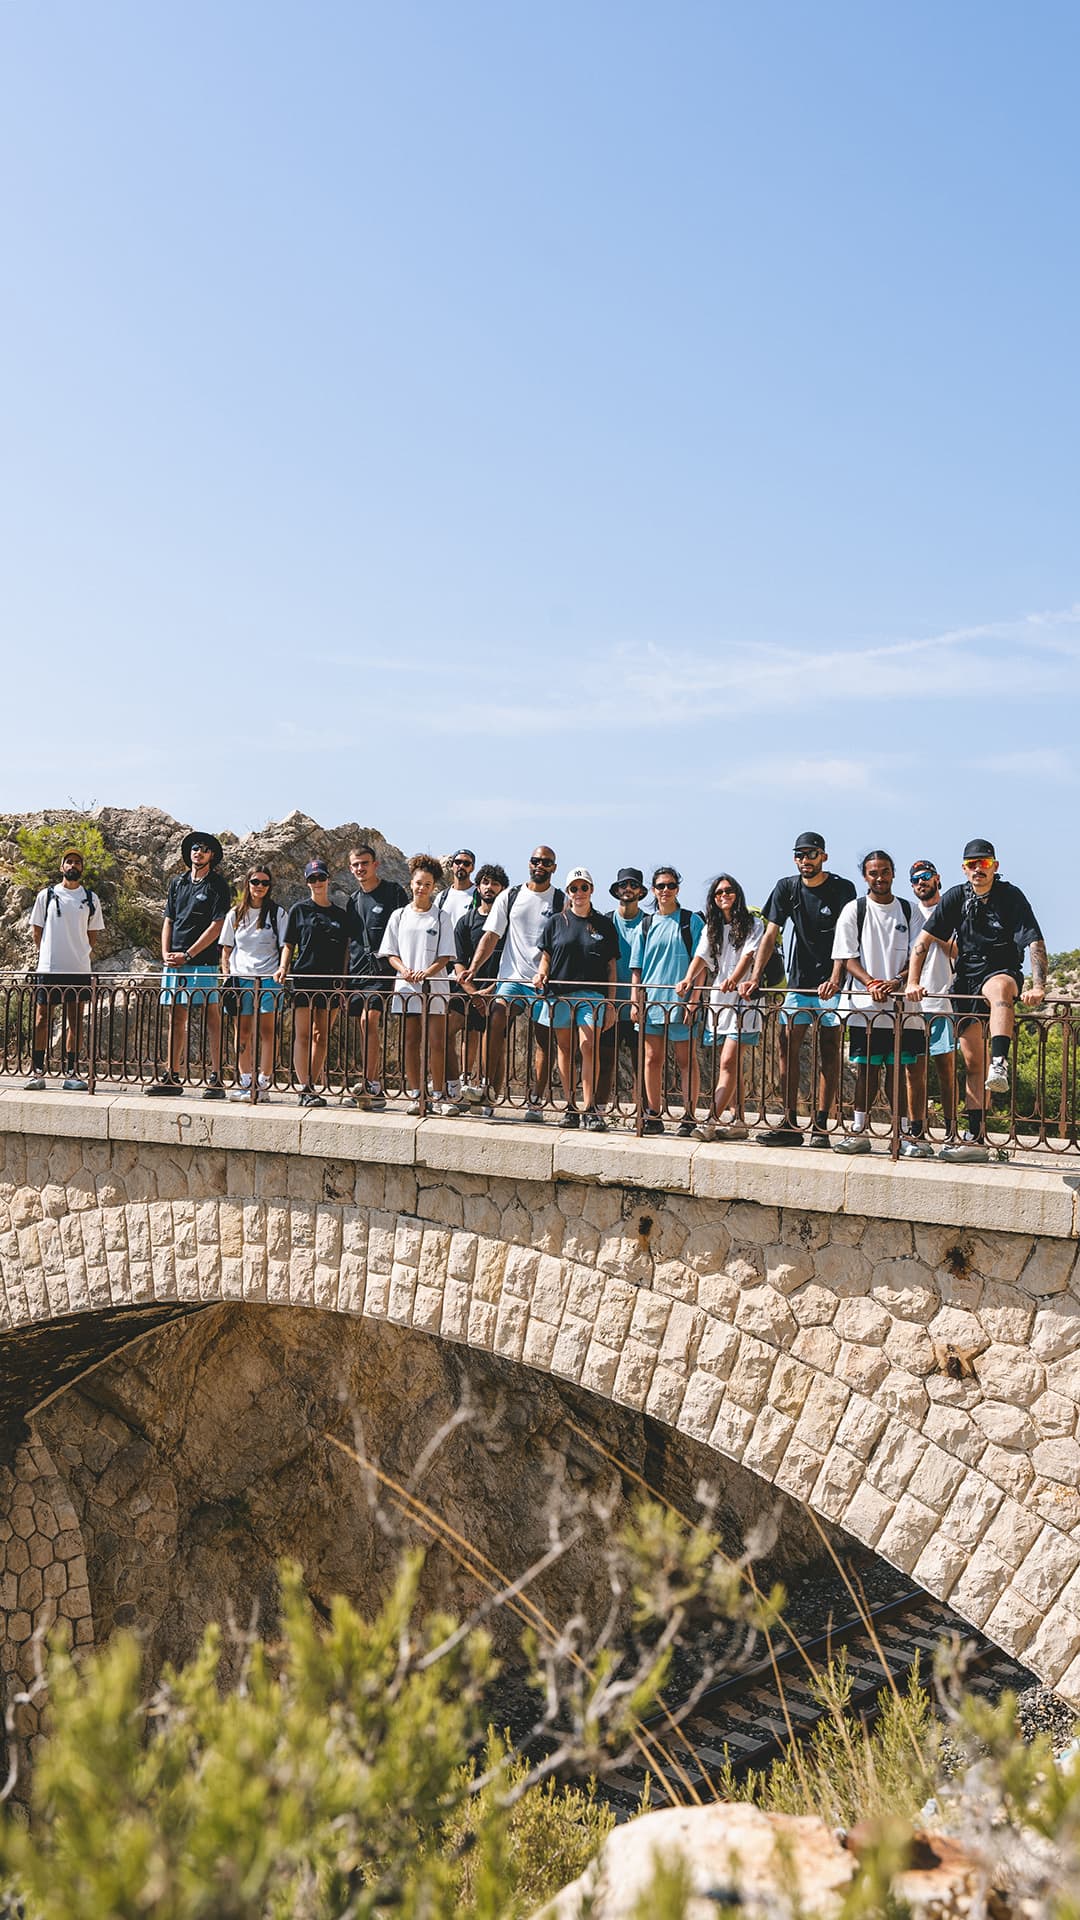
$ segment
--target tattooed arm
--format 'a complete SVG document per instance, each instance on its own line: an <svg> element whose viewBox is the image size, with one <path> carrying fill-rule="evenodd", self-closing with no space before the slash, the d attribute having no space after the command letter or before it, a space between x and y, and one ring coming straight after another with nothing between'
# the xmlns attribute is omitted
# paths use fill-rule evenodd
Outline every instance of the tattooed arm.
<svg viewBox="0 0 1080 1920"><path fill-rule="evenodd" d="M1040 1004L1045 997L1047 984L1047 972L1048 964L1045 940L1039 939L1032 942L1029 949L1032 974L1032 985L1024 990L1021 997L1024 1003L1030 1005Z"/></svg>
<svg viewBox="0 0 1080 1920"><path fill-rule="evenodd" d="M924 928L918 935L912 947L909 955L907 981L905 990L906 996L915 999L921 999L927 990L920 984L923 965L932 945L935 944L948 946L947 942L936 941Z"/></svg>

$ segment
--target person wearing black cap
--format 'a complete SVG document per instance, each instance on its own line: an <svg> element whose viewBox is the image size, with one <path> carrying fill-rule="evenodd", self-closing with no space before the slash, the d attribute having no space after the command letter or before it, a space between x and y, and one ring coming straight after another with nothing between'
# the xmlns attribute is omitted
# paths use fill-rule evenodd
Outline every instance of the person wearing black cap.
<svg viewBox="0 0 1080 1920"><path fill-rule="evenodd" d="M641 904L648 891L641 868L623 867L608 890L619 905L605 916L612 921L619 941L619 949L616 962L616 1021L603 1029L600 1036L597 1108L602 1113L618 1102L618 1065L620 1053L629 1060L631 1072L636 1064L637 1033L631 1017L630 956L634 936L645 916Z"/></svg>
<svg viewBox="0 0 1080 1920"><path fill-rule="evenodd" d="M754 1136L761 1145L801 1146L803 1137L798 1121L800 1055L804 1029L816 1020L819 1057L818 1089L810 1142L812 1147L829 1148L828 1117L836 1102L841 1066L840 1032L837 1013L827 1005L826 992L833 968L833 941L842 908L857 895L852 882L825 870L826 846L822 834L810 830L797 836L793 853L798 872L779 879L762 912L766 924L751 971L737 989L747 999L759 991L765 970L786 922L793 922L793 942L787 967L788 989L782 1008L784 1123Z"/></svg>
<svg viewBox="0 0 1080 1920"><path fill-rule="evenodd" d="M146 1090L149 1095L178 1095L182 1090L181 1068L186 1065L189 1005L205 1007L205 1035L210 1067L202 1098L224 1100L225 1090L220 1077L221 1045L221 1016L217 984L220 966L219 937L231 903L228 883L217 870L223 858L222 844L213 834L190 831L181 842L181 859L186 870L169 885L162 931L162 1005L171 1008L168 1067Z"/></svg>
<svg viewBox="0 0 1080 1920"><path fill-rule="evenodd" d="M322 858L314 858L305 865L304 878L309 890L309 898L292 906L286 923L280 961L274 977L283 986L292 972L295 985L293 1053L294 1073L300 1087L299 1104L304 1107L324 1107L327 1101L315 1088L322 1078L331 1026L334 1018L334 990L342 987L348 959L349 930L345 912L329 901L329 868Z"/></svg>
<svg viewBox="0 0 1080 1920"><path fill-rule="evenodd" d="M950 994L957 948L954 940L946 946L934 941L924 960L921 979L926 991L921 1010L928 1019L928 1056L934 1061L946 1135L951 1138L955 1130L956 1102L955 1030ZM927 858L918 858L911 864L909 877L914 896L912 903L911 936L913 945L941 898L941 879L935 862ZM928 1092L926 1059L921 1059L909 1071L910 1115L910 1139L914 1144L901 1143L900 1152L905 1157L925 1157L932 1152L926 1137Z"/></svg>
<svg viewBox="0 0 1080 1920"><path fill-rule="evenodd" d="M436 909L447 913L455 934L459 921L475 907L478 896L474 882L475 854L469 848L459 848L450 858L451 883L440 888L436 894L434 904ZM462 1092L461 1038L465 1025L467 996L459 987L455 973L451 978L451 993L447 1022L447 1093L452 1100L459 1100Z"/></svg>
<svg viewBox="0 0 1080 1920"><path fill-rule="evenodd" d="M965 845L962 863L967 882L946 891L913 945L906 989L909 998L921 1001L927 995L921 972L932 943L956 942L957 959L952 991L957 1014L957 1033L965 1071L967 1130L960 1142L942 1147L940 1157L949 1161L985 1161L989 1156L984 1137L985 1089L991 1093L1009 1091L1008 1067L1018 995L1026 1005L1040 1005L1046 993L1047 957L1044 939L1032 907L1021 890L999 877L995 848L988 839L975 838ZM1031 950L1032 986L1023 988L1023 951ZM989 1024L990 1060L987 1066L983 1020Z"/></svg>
<svg viewBox="0 0 1080 1920"><path fill-rule="evenodd" d="M362 1109L380 1111L387 1105L382 1079L381 1022L393 988L394 974L387 960L379 952L392 913L408 904L409 896L399 882L380 878L378 857L369 843L349 849L349 867L357 885L345 908L349 934L349 973L355 989L349 1000L349 1017L360 1017L360 1071L346 1104Z"/></svg>

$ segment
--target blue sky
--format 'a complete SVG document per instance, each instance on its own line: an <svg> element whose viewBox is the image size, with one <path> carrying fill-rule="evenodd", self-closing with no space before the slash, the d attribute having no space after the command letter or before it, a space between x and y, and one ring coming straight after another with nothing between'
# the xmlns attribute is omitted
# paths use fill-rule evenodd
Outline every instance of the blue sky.
<svg viewBox="0 0 1080 1920"><path fill-rule="evenodd" d="M520 874L537 839L607 882L620 864L677 860L693 903L721 865L760 900L789 860L795 831L820 826L843 873L872 845L936 858L951 881L968 835L987 832L1041 914L1051 947L1080 943L1080 903L1061 883L1060 847L1076 816L1080 617L1077 152L1074 93L1080 18L1074 5L644 4L364 4L54 3L0 14L0 154L4 183L0 512L8 717L0 806L153 802L201 825L242 831L298 806L327 825L355 817L411 850L468 844Z"/></svg>

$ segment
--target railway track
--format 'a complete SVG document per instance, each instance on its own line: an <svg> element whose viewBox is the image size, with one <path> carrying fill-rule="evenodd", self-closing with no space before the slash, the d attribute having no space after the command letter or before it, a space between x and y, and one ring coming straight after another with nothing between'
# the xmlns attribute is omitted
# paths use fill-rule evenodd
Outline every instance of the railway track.
<svg viewBox="0 0 1080 1920"><path fill-rule="evenodd" d="M728 1760L737 1777L769 1765L795 1740L805 1739L826 1713L811 1684L843 1647L851 1686L850 1711L872 1718L879 1693L892 1681L901 1691L918 1657L924 1674L930 1671L935 1647L954 1630L976 1648L964 1682L970 1690L995 1697L1008 1687L1018 1692L1037 1683L1033 1675L967 1626L948 1607L921 1591L904 1591L891 1600L841 1622L817 1638L774 1641L773 1656L710 1686L675 1732L666 1714L652 1715L646 1724L648 1757L604 1777L601 1792L623 1814L636 1808L650 1773L653 1806L712 1796L711 1781Z"/></svg>

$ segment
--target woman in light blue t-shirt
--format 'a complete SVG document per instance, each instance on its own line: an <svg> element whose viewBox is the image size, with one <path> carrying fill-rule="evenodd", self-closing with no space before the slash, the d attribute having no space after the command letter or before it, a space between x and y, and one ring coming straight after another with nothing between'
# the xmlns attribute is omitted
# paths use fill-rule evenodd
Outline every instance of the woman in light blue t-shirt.
<svg viewBox="0 0 1080 1920"><path fill-rule="evenodd" d="M644 1024L645 1134L662 1134L666 1046L671 1043L679 1069L684 1101L684 1115L676 1131L681 1138L693 1135L698 1078L685 1002L675 990L683 982L705 924L702 915L680 908L678 893L681 875L669 865L655 870L652 881L656 912L644 919L635 936L631 950L632 1015L639 1028Z"/></svg>

